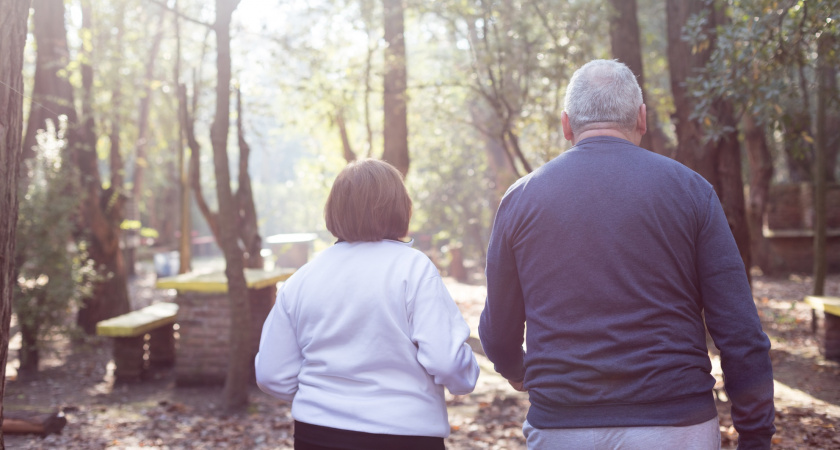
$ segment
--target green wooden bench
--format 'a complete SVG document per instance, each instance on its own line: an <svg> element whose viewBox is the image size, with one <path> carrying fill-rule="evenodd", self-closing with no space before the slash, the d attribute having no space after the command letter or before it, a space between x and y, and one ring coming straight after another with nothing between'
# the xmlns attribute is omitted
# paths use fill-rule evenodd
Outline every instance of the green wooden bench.
<svg viewBox="0 0 840 450"><path fill-rule="evenodd" d="M806 296L805 301L814 311L812 327L813 331L818 332L818 336L820 343L820 349L825 358L840 361L840 297L818 296Z"/></svg>
<svg viewBox="0 0 840 450"><path fill-rule="evenodd" d="M172 366L175 360L175 352L174 325L177 319L178 305L174 303L156 303L149 306L115 317L97 323L97 335L113 338L113 355L115 366L115 376L117 382L136 381L144 378L148 368ZM148 334L148 347L146 345Z"/></svg>

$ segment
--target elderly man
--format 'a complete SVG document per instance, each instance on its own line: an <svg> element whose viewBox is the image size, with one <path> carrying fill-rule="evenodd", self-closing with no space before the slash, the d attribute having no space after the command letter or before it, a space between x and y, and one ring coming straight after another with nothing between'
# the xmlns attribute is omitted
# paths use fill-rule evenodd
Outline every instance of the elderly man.
<svg viewBox="0 0 840 450"><path fill-rule="evenodd" d="M594 60L575 71L567 90L562 122L564 136L575 146L513 185L502 199L490 241L486 267L488 294L479 329L482 344L495 369L517 389L529 392L531 405L523 429L529 448L686 448L709 449L720 448L720 435L713 389L715 383L705 341L704 320L718 348L740 448L769 448L774 429L773 381L768 338L762 331L742 261L713 187L699 175L675 161L637 147L646 129L646 110L637 80L626 66L616 61Z"/></svg>

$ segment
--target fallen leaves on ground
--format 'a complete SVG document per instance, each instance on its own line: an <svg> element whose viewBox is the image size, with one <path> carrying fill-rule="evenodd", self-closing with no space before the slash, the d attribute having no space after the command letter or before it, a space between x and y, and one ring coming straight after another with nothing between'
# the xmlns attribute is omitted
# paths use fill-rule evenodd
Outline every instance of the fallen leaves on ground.
<svg viewBox="0 0 840 450"><path fill-rule="evenodd" d="M68 423L61 435L44 436L5 436L6 446L16 449L204 449L292 449L293 421L288 403L273 399L253 388L248 409L238 414L225 414L221 409L221 387L175 388L172 371L159 373L149 381L133 385L114 386L109 378L110 342L100 339L89 339L82 346L58 340L52 353L46 355L38 380L8 380L4 404L7 409L41 408L65 411ZM810 309L800 300L810 292L810 278L805 276L773 278L758 275L752 284L763 326L773 342L772 358L777 381L783 383L802 398L785 397L785 393L777 392L776 434L773 439L774 448L785 449L815 448L840 448L840 403L840 365L820 358L816 338L810 333ZM518 393L483 369L478 388L472 395L446 397L452 430L446 446L451 450L487 449L516 450L525 448L521 427L529 406L526 394ZM469 325L474 329L484 302L484 287L457 283L446 280ZM718 406L723 448L734 448L738 439L729 414L730 405L722 394ZM840 276L831 275L825 292L840 294ZM161 294L153 289L139 289L147 296Z"/></svg>

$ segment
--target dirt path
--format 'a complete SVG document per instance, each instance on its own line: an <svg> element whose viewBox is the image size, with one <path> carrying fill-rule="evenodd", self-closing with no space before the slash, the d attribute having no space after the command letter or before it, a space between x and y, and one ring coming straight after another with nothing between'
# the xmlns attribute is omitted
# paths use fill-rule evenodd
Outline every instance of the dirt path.
<svg viewBox="0 0 840 450"><path fill-rule="evenodd" d="M129 448L192 449L230 448L265 449L292 448L292 421L288 404L273 399L253 388L250 396L251 404L245 413L229 416L221 412L221 388L175 388L171 371L158 372L154 379L139 384L114 386L109 341L92 337L82 345L70 346L66 339L55 342L53 352L43 361L39 378L30 382L12 378L7 381L5 404L7 410L32 409L64 410L69 423L62 434L43 438L31 436L6 436L6 446L13 449L82 449ZM822 359L810 330L810 309L799 300L810 291L810 279L803 277L772 278L759 276L754 279L754 292L763 324L773 343L771 353L776 377L777 433L774 439L776 448L840 448L840 364ZM482 371L475 393L447 398L453 433L446 443L448 449L522 449L521 424L528 407L527 395L513 391L494 371L489 361L478 355ZM457 283L447 278L448 285L472 329L476 329L485 294L484 287ZM132 285L132 297L138 306L167 299L170 294L152 289L153 275L142 272ZM732 448L736 436L729 417L729 403L719 402L719 408L724 448ZM830 276L826 292L840 296L840 276ZM15 350L10 349L10 358L15 358Z"/></svg>

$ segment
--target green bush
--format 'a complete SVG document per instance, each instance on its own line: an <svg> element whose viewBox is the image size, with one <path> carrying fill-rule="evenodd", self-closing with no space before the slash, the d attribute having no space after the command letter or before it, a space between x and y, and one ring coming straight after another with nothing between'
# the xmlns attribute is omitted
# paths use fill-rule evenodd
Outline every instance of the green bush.
<svg viewBox="0 0 840 450"><path fill-rule="evenodd" d="M17 229L16 256L17 281L13 304L22 336L19 372L23 375L37 371L40 351L48 336L54 333L70 333L73 329L73 311L82 296L89 294L95 273L92 262L88 259L84 244L76 245L73 240L75 218L79 211L79 192L72 164L64 164L66 157L65 124L61 123L57 131L52 123L48 123L47 130L39 133L37 155L25 163L29 182L21 196Z"/></svg>

